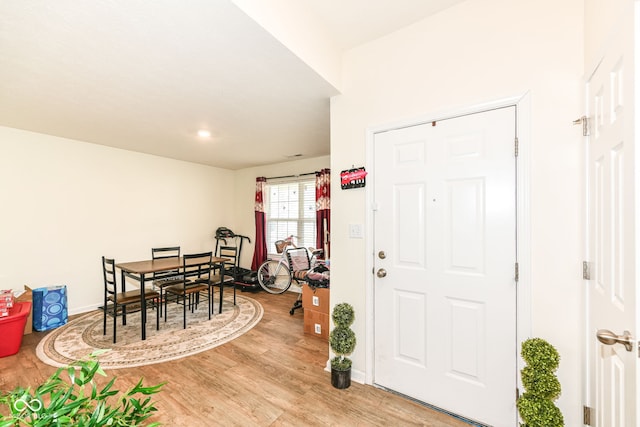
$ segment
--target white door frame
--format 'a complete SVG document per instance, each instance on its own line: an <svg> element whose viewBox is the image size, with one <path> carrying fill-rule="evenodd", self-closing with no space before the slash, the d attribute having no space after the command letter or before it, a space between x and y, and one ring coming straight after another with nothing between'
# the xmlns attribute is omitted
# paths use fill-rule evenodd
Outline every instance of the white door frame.
<svg viewBox="0 0 640 427"><path fill-rule="evenodd" d="M532 328L531 303L531 263L530 210L530 188L531 108L530 93L489 102L426 115L410 119L367 128L366 133L366 168L369 174L375 174L373 157L375 133L392 130L418 124L427 123L504 107L515 106L517 111L516 133L519 140L517 179L517 251L519 267L519 276L517 296L517 342L519 343L531 335ZM374 280L373 276L374 264L373 225L374 195L373 186L366 186L366 220L365 246L367 255L365 271L366 297L366 325L365 372L352 372L356 381L373 384L374 376ZM522 361L518 357L518 371L522 368ZM521 389L520 379L518 374L518 384Z"/></svg>

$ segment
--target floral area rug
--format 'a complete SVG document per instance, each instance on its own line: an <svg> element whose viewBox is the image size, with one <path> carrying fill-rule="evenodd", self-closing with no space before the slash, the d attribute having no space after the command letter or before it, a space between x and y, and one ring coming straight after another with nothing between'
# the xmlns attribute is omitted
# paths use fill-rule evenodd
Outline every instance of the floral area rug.
<svg viewBox="0 0 640 427"><path fill-rule="evenodd" d="M103 369L114 369L134 367L174 360L208 350L232 340L247 332L262 319L263 309L260 303L250 298L238 295L235 307L233 303L233 297L224 300L222 313L218 313L218 301L216 297L215 313L208 319L206 302L200 304L194 314L187 310L187 328L183 330L183 306L172 302L167 305L167 322L160 318L160 329L156 332L156 311L148 308L146 335L146 340L141 341L140 313L136 312L127 314L127 325L123 326L120 316L117 320L117 343L113 343L113 318L108 315L106 335L103 334L103 312L99 310L91 312L78 318L59 328L53 330L41 340L36 349L37 356L44 362L55 367L65 366L77 360L84 359L97 350L110 349L97 357Z"/></svg>

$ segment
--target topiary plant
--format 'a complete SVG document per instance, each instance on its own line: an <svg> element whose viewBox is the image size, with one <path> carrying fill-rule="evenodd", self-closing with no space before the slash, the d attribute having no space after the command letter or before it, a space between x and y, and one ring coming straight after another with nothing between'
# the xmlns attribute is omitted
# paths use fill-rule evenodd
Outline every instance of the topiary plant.
<svg viewBox="0 0 640 427"><path fill-rule="evenodd" d="M522 343L521 355L527 365L521 371L522 382L526 392L517 400L517 406L521 417L524 422L523 427L564 427L564 420L561 412L554 403L561 393L561 387L555 373L559 365L560 356L556 349L546 341L540 338L531 338Z"/></svg>
<svg viewBox="0 0 640 427"><path fill-rule="evenodd" d="M355 319L355 315L353 307L347 303L340 303L335 306L332 312L332 317L335 327L329 335L329 341L331 349L337 355L331 359L331 368L338 371L346 371L350 369L352 365L352 361L345 356L351 354L355 348L356 342L356 337L354 332L350 328Z"/></svg>
<svg viewBox="0 0 640 427"><path fill-rule="evenodd" d="M25 426L42 427L53 426L86 427L109 426L140 426L157 411L155 404L149 396L159 392L164 383L149 387L143 387L142 379L131 389L123 393L112 388L116 378L112 378L100 391L94 380L96 374L106 376L95 357L104 351L100 351L91 355L89 359L76 362L66 367L60 368L42 384L34 389L20 387L0 395L0 405L7 405L9 415L0 415L0 427L14 427ZM149 424L149 427L161 425L157 422ZM147 396L143 399L137 395Z"/></svg>

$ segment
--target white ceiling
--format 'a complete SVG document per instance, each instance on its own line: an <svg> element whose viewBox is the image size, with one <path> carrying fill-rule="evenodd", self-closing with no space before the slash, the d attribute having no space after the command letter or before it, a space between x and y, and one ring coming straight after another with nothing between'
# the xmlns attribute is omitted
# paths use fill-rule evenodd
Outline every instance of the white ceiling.
<svg viewBox="0 0 640 427"><path fill-rule="evenodd" d="M339 92L228 0L95 0L78 2L74 0L1 0L0 5L0 125L219 167L235 169L329 154L329 98ZM461 1L457 0L299 0L307 3L306 8L335 38L334 43L342 49L347 49L387 34ZM197 130L209 129L213 135L207 139L196 137Z"/></svg>

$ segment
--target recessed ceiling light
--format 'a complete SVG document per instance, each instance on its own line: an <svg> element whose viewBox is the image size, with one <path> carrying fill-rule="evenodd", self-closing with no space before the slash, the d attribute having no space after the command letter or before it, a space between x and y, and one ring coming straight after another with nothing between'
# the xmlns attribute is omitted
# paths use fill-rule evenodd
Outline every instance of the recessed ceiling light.
<svg viewBox="0 0 640 427"><path fill-rule="evenodd" d="M211 135L210 131L203 129L202 129L197 132L197 133L199 137L204 138L209 138Z"/></svg>

